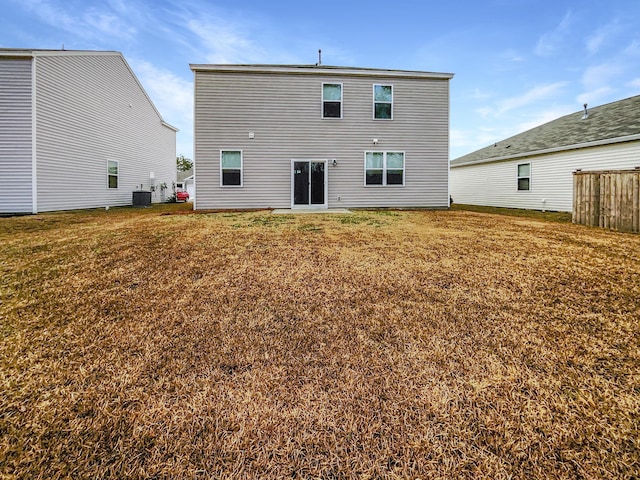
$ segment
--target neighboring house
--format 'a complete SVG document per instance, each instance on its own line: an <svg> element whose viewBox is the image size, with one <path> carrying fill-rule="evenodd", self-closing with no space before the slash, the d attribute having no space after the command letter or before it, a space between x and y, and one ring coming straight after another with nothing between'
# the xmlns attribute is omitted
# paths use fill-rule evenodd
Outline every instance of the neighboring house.
<svg viewBox="0 0 640 480"><path fill-rule="evenodd" d="M573 172L579 170L594 170L627 169L640 166L640 95L623 100L573 113L451 161L450 179L451 195L455 203L476 205L571 212L573 203Z"/></svg>
<svg viewBox="0 0 640 480"><path fill-rule="evenodd" d="M194 179L193 168L190 168L189 170L177 172L176 190L180 190L188 192L190 198L192 201L195 197L195 184Z"/></svg>
<svg viewBox="0 0 640 480"><path fill-rule="evenodd" d="M321 66L251 65L191 65L195 79L195 209L379 207L448 207L449 85L452 74L408 71Z"/></svg>
<svg viewBox="0 0 640 480"><path fill-rule="evenodd" d="M132 205L132 192L137 189L152 190L152 201L161 201L176 178L176 129L164 121L122 55L118 52L0 49L0 190L0 213L26 213L124 205Z"/></svg>

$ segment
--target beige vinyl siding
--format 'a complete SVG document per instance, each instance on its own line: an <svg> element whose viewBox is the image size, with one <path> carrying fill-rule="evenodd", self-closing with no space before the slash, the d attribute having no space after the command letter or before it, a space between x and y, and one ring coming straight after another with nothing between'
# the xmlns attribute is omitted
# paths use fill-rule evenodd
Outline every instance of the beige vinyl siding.
<svg viewBox="0 0 640 480"><path fill-rule="evenodd" d="M448 205L448 160L449 94L448 79L386 77L382 75L357 76L341 74L298 75L294 74L195 71L195 120L196 208L287 208L291 206L291 160L328 160L328 207L404 207L409 206L444 207ZM364 155L366 151L405 151L405 186L364 186ZM243 188L220 188L220 149L243 151ZM372 120L372 84L394 84L394 121ZM322 83L341 83L343 87L343 119L322 119L321 115ZM372 144L375 137L380 141L377 145ZM338 166L330 165L335 158Z"/></svg>
<svg viewBox="0 0 640 480"><path fill-rule="evenodd" d="M640 167L640 141L579 149L524 158L474 165L452 167L450 173L451 195L455 203L487 206L571 212L573 203L573 172L578 169L585 171L592 170L625 169ZM517 164L531 163L531 191L517 191Z"/></svg>
<svg viewBox="0 0 640 480"><path fill-rule="evenodd" d="M31 213L33 209L32 200L32 67L30 58L24 59L0 59L0 213Z"/></svg>
<svg viewBox="0 0 640 480"><path fill-rule="evenodd" d="M133 191L139 188L150 189L150 172L154 173L156 186L163 182L170 187L176 178L175 149L175 131L165 125L121 55L114 53L103 54L93 52L85 54L40 55L35 57L37 77L37 146L38 210L43 211L123 205L131 205ZM109 159L119 161L118 189L107 188L107 163ZM159 187L153 195L153 202L161 200Z"/></svg>

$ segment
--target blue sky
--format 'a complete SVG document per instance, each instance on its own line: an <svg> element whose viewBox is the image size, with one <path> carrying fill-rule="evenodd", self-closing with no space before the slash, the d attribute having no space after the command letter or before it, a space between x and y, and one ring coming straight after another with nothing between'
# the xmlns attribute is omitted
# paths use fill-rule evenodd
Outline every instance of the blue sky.
<svg viewBox="0 0 640 480"><path fill-rule="evenodd" d="M640 0L564 0L421 1L300 1L108 0L95 2L75 0L0 0L0 48L82 49L113 50L122 52L166 121L179 128L176 153L192 157L192 137L193 77L188 63L242 63L315 64L319 47L323 52L323 64L334 65L447 72L456 74L451 83L451 159L582 108L583 102L595 106L640 94Z"/></svg>

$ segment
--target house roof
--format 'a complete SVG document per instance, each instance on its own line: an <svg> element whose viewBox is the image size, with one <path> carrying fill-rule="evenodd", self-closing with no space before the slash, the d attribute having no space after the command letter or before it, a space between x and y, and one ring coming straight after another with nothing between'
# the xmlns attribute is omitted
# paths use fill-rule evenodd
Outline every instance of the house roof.
<svg viewBox="0 0 640 480"><path fill-rule="evenodd" d="M640 95L588 109L588 117L583 119L584 109L562 117L453 160L449 163L452 168L465 165L493 162L600 145L640 140Z"/></svg>
<svg viewBox="0 0 640 480"><path fill-rule="evenodd" d="M193 168L183 171L177 170L177 181L180 182L184 181L184 180L193 176Z"/></svg>
<svg viewBox="0 0 640 480"><path fill-rule="evenodd" d="M180 130L165 121L146 91L133 71L121 52L113 51L74 50L35 49L13 48L0 48L0 58L32 58L41 57L64 56L85 56L89 55L98 56L119 56L122 60L143 93L158 116L162 125L176 132Z"/></svg>
<svg viewBox="0 0 640 480"><path fill-rule="evenodd" d="M62 49L58 50L52 49L37 49L15 48L0 48L0 57L23 57L46 56L62 56L85 55L118 55L122 56L121 52L113 51L76 50L68 50Z"/></svg>
<svg viewBox="0 0 640 480"><path fill-rule="evenodd" d="M247 65L233 64L190 64L191 70L195 72L213 71L231 73L235 72L240 73L261 73L284 74L313 75L323 74L328 75L377 76L415 78L429 78L450 79L455 75L451 73L443 73L418 71L383 69L319 65L312 64L304 65L280 65L258 64Z"/></svg>

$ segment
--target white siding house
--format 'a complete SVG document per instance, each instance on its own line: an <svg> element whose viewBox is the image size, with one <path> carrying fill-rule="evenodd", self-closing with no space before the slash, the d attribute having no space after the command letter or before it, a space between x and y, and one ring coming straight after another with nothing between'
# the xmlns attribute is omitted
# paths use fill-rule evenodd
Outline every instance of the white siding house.
<svg viewBox="0 0 640 480"><path fill-rule="evenodd" d="M234 65L191 65L195 79L195 209L382 207L416 207L447 208L448 204L449 86L453 74L321 66Z"/></svg>
<svg viewBox="0 0 640 480"><path fill-rule="evenodd" d="M640 95L608 104L570 114L452 161L450 168L450 183L451 195L455 203L488 206L571 212L573 207L573 172L580 170L614 170L640 167Z"/></svg>
<svg viewBox="0 0 640 480"><path fill-rule="evenodd" d="M45 211L132 205L132 192L138 189L153 190L152 201L162 201L165 191L159 187L165 183L169 188L176 181L175 139L177 130L164 121L121 54L117 52L28 50L0 49L0 209L0 213L35 213Z"/></svg>

